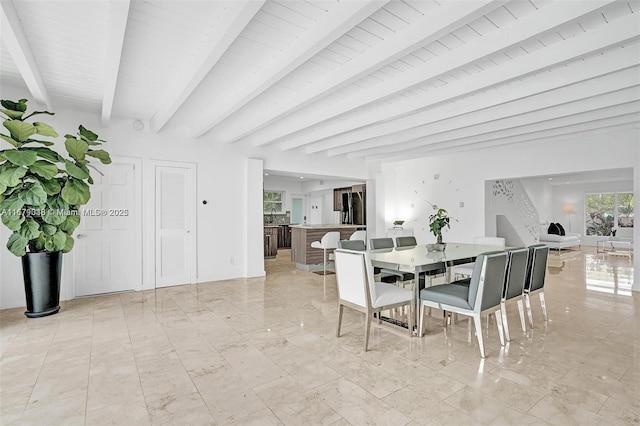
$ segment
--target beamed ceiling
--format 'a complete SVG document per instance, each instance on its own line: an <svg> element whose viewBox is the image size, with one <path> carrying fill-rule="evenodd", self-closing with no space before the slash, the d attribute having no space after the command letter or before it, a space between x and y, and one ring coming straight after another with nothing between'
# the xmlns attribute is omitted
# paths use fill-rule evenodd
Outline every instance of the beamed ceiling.
<svg viewBox="0 0 640 426"><path fill-rule="evenodd" d="M212 144L243 144L277 152L291 150L333 157L388 161L516 143L528 143L574 135L638 128L640 105L640 1L448 1L444 0L338 1L267 0L263 1L2 1L1 75L4 83L27 86L33 98L51 108L70 104L99 114L105 127L116 117L143 121L152 134L178 125L187 129L191 136Z"/></svg>

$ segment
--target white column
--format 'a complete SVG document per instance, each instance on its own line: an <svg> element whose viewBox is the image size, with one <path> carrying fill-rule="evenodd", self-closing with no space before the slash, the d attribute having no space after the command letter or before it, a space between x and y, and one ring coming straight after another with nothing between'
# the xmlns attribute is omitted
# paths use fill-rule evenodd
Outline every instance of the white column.
<svg viewBox="0 0 640 426"><path fill-rule="evenodd" d="M264 262L263 239L263 160L248 158L246 162L246 177L245 198L246 208L244 209L245 215L245 229L246 255L244 269L246 277L256 277L265 275Z"/></svg>
<svg viewBox="0 0 640 426"><path fill-rule="evenodd" d="M638 219L640 218L640 149L639 144L635 146L637 150L636 155L636 163L634 169L634 235L634 279L632 289L635 291L640 292L640 223Z"/></svg>

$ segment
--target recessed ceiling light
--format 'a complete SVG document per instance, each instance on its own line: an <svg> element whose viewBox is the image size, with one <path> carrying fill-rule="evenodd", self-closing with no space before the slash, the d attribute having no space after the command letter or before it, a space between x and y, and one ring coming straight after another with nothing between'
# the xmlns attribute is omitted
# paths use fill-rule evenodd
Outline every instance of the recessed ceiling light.
<svg viewBox="0 0 640 426"><path fill-rule="evenodd" d="M265 176L268 176L270 174L268 173L264 173Z"/></svg>
<svg viewBox="0 0 640 426"><path fill-rule="evenodd" d="M570 181L566 181L565 184L570 184Z"/></svg>
<svg viewBox="0 0 640 426"><path fill-rule="evenodd" d="M300 176L300 179L304 179L304 177L302 176Z"/></svg>
<svg viewBox="0 0 640 426"><path fill-rule="evenodd" d="M549 182L550 181L554 179L551 177L548 178Z"/></svg>

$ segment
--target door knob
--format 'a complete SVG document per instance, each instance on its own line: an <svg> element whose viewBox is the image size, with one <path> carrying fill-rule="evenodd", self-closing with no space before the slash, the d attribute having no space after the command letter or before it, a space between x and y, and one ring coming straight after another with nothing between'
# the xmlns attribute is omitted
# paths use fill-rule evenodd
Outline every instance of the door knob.
<svg viewBox="0 0 640 426"><path fill-rule="evenodd" d="M83 234L78 234L77 237L77 239L82 239L88 236L89 235Z"/></svg>

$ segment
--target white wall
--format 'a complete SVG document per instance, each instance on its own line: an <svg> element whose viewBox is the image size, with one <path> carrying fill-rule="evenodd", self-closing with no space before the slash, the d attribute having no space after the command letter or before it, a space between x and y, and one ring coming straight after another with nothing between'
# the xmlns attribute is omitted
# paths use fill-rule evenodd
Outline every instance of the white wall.
<svg viewBox="0 0 640 426"><path fill-rule="evenodd" d="M552 220L553 205L552 196L552 187L548 182L540 179L531 180L525 179L521 179L521 182L533 204L537 209L540 222L545 222L558 221L556 220Z"/></svg>
<svg viewBox="0 0 640 426"><path fill-rule="evenodd" d="M433 241L434 237L428 233L427 217L434 212L429 203L447 209L458 222L452 223L452 229L443 234L444 240L466 242L471 242L474 236L484 234L484 184L486 180L597 170L634 167L637 183L640 164L640 140L637 129L607 134L576 138L568 138L545 142L512 145L398 162L390 162L382 165L382 173L375 176L384 183L384 196L378 192L376 199L376 216L383 210L386 228L397 218L406 220L405 226L412 227L419 242ZM640 238L635 238L635 252L640 254ZM640 218L640 204L636 203L635 215ZM635 284L640 280L640 274L636 273ZM384 233L377 229L377 237ZM636 195L640 184L635 184ZM464 202L464 207L459 207L459 202ZM433 179L437 173L439 179Z"/></svg>

